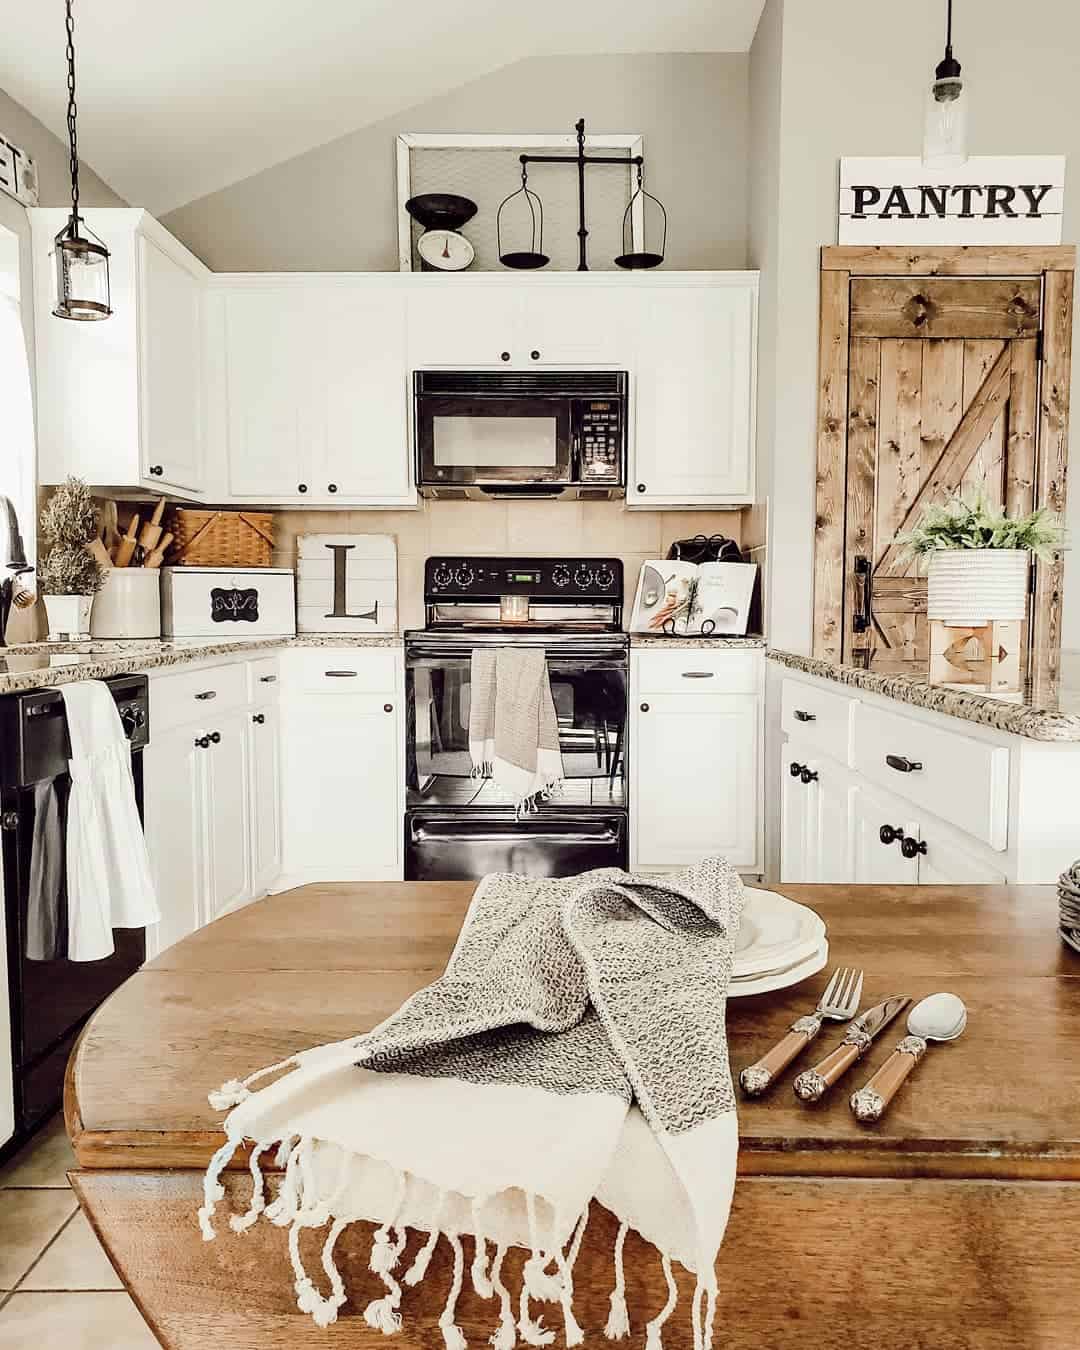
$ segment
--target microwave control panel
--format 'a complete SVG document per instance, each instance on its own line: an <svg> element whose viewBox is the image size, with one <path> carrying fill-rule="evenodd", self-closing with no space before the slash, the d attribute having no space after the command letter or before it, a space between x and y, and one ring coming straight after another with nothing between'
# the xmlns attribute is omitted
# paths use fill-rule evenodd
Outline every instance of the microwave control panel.
<svg viewBox="0 0 1080 1350"><path fill-rule="evenodd" d="M622 407L620 400L588 399L577 402L578 441L580 460L580 478L583 483L618 483L621 479L621 469L623 442Z"/></svg>

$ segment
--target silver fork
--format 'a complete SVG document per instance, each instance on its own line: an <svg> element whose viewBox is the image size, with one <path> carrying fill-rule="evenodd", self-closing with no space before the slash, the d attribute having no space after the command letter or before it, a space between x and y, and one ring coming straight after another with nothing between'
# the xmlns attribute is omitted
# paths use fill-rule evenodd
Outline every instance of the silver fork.
<svg viewBox="0 0 1080 1350"><path fill-rule="evenodd" d="M819 1034L824 1020L848 1022L858 1013L863 987L863 970L854 968L838 968L833 974L813 1013L797 1019L779 1042L755 1063L743 1069L738 1079L745 1096L754 1097L762 1095L777 1077Z"/></svg>

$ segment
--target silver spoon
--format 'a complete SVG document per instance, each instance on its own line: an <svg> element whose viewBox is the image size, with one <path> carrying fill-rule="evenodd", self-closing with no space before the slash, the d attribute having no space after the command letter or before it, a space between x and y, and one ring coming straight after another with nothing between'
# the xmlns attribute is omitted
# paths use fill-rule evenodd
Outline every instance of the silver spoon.
<svg viewBox="0 0 1080 1350"><path fill-rule="evenodd" d="M911 1011L907 1022L909 1035L900 1041L892 1054L864 1086L853 1093L850 1099L850 1108L859 1122L874 1122L880 1119L901 1085L925 1053L929 1042L948 1042L956 1039L966 1030L967 1010L962 1000L952 993L937 993L921 1000Z"/></svg>

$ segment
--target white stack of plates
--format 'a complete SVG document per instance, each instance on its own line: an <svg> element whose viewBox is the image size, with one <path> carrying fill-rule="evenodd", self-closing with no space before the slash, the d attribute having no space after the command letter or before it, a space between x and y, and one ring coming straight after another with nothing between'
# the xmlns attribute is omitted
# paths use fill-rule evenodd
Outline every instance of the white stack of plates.
<svg viewBox="0 0 1080 1350"><path fill-rule="evenodd" d="M814 911L774 892L747 887L745 905L736 945L735 959L729 997L738 997L786 988L798 983L821 970L828 961L828 946L825 923Z"/></svg>

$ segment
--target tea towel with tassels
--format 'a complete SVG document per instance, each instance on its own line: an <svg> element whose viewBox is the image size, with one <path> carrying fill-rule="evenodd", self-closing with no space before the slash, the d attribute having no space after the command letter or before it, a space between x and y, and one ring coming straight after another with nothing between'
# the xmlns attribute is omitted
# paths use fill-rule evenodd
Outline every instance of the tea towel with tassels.
<svg viewBox="0 0 1080 1350"><path fill-rule="evenodd" d="M470 677L469 746L474 775L492 777L495 783L513 796L520 815L536 809L540 800L559 787L564 777L556 712L551 691L545 651L538 647L504 647L496 649L477 648L472 651Z"/></svg>
<svg viewBox="0 0 1080 1350"><path fill-rule="evenodd" d="M287 1229L299 1308L325 1327L350 1295L370 1326L390 1335L402 1328L402 1287L419 1283L440 1240L453 1250L453 1272L440 1325L448 1350L467 1344L454 1316L466 1273L462 1234L474 1239L470 1277L478 1294L493 1301L491 1343L499 1350L554 1342L538 1304L554 1303L569 1347L585 1339L573 1309L573 1267L592 1200L608 1208L622 1222L614 1247L608 1338L634 1337L649 1350L661 1350L663 1326L677 1309L673 1261L697 1276L689 1317L695 1350L711 1347L717 1294L715 1259L726 1226L736 1174L737 1124L725 1029L726 998L743 900L741 880L725 859L711 858L676 874L647 875L606 868L563 880L492 874L479 883L445 973L369 1034L306 1051L211 1094L211 1105L226 1111L226 1143L211 1160L198 1217L205 1239L212 1240L222 1172L245 1139L253 1142L251 1207L229 1221L238 1234L264 1218ZM626 1301L621 1248L630 1227L656 1248L670 1294L662 1311L648 1320ZM369 1261L381 1295L344 1287L333 1254L343 1229L356 1219L377 1223ZM320 1271L305 1270L300 1250L301 1230L326 1227ZM272 1149L285 1172L274 1200L267 1202L259 1160ZM521 1289L510 1290L501 1275L508 1247L526 1249ZM399 1268L410 1227L428 1235L408 1269ZM253 1083L277 1073L271 1085L252 1092Z"/></svg>

